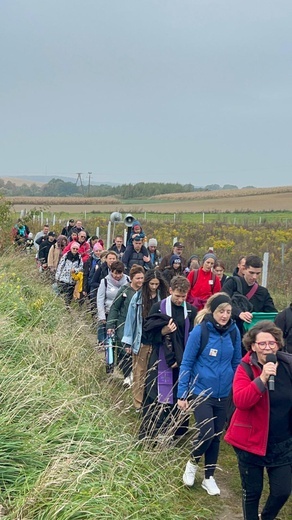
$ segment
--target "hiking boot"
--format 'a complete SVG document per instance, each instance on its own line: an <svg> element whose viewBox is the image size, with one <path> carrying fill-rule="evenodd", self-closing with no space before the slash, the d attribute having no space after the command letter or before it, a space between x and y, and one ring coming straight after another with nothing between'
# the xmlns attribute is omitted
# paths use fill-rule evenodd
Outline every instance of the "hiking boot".
<svg viewBox="0 0 292 520"><path fill-rule="evenodd" d="M188 461L183 475L183 482L185 485L190 487L194 485L195 477L198 467L198 466L190 461Z"/></svg>
<svg viewBox="0 0 292 520"><path fill-rule="evenodd" d="M219 489L213 476L209 477L211 478L204 478L204 480L202 482L202 488L206 490L209 495L220 495L220 489Z"/></svg>

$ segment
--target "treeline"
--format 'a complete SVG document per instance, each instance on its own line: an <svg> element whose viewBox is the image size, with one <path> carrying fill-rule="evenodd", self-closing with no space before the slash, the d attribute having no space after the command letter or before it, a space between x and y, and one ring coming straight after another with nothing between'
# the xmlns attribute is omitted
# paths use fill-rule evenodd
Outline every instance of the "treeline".
<svg viewBox="0 0 292 520"><path fill-rule="evenodd" d="M25 183L19 186L10 181L6 182L0 178L0 193L5 196L23 196L64 197L68 196L93 197L100 197L115 196L122 199L130 199L147 198L154 195L158 195L176 193L185 193L197 191L210 191L224 189L239 189L235 185L224 185L222 189L218 184L205 186L204 188L198 188L191 184L144 182L116 185L118 186L112 186L105 184L101 185L81 186L75 183L56 178L54 178L47 183L41 186L33 184L29 186Z"/></svg>

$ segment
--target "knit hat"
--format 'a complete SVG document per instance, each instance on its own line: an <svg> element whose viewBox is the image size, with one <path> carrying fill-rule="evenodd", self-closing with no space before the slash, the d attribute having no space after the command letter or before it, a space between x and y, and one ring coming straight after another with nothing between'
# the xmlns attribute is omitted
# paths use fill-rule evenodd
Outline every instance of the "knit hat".
<svg viewBox="0 0 292 520"><path fill-rule="evenodd" d="M134 229L134 227L139 226L141 228L142 227L139 221L138 220L134 220L136 221L133 221L132 225L132 229Z"/></svg>
<svg viewBox="0 0 292 520"><path fill-rule="evenodd" d="M210 308L212 313L214 313L214 312L220 304L224 303L229 304L232 306L232 302L229 296L224 294L217 294L219 295L215 297L210 304Z"/></svg>
<svg viewBox="0 0 292 520"><path fill-rule="evenodd" d="M176 255L172 255L170 259L170 263L171 267L174 263L178 264L182 264L180 263L182 262L180 256Z"/></svg>
<svg viewBox="0 0 292 520"><path fill-rule="evenodd" d="M217 259L216 255L213 253L209 252L205 254L203 258L203 263L209 258L215 259L213 260L216 261Z"/></svg>
<svg viewBox="0 0 292 520"><path fill-rule="evenodd" d="M98 242L96 242L93 247L93 251L95 252L96 251L103 251L103 246Z"/></svg>
<svg viewBox="0 0 292 520"><path fill-rule="evenodd" d="M148 242L148 246L153 246L157 247L157 240L154 238L150 238Z"/></svg>
<svg viewBox="0 0 292 520"><path fill-rule="evenodd" d="M73 247L76 248L80 249L78 248L80 248L80 244L76 241L72 241L70 244L70 249L71 251Z"/></svg>

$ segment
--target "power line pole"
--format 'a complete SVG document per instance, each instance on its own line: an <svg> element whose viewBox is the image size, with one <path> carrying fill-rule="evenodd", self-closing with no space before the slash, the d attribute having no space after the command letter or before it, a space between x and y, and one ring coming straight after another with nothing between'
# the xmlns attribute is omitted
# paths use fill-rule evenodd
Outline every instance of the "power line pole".
<svg viewBox="0 0 292 520"><path fill-rule="evenodd" d="M84 189L82 179L82 175L84 174L80 173L75 174L77 175L77 177L75 185L78 186L78 181L80 181L81 190L83 195L84 195Z"/></svg>

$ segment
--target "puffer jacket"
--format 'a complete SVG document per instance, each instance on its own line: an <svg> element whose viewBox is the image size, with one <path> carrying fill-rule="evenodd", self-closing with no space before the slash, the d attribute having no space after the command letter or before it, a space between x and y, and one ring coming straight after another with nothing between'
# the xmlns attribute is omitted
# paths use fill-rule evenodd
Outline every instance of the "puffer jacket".
<svg viewBox="0 0 292 520"><path fill-rule="evenodd" d="M190 334L184 353L180 369L178 392L178 398L186 399L189 393L196 395L202 394L218 398L223 398L228 396L230 392L235 371L241 360L241 344L240 333L233 321L227 330L221 333L216 329L212 322L206 320L206 325L209 331L208 343L199 357L197 357L201 344L201 324L197 325ZM231 330L237 328L236 341L234 347L230 334Z"/></svg>
<svg viewBox="0 0 292 520"><path fill-rule="evenodd" d="M74 272L77 273L81 272L83 269L83 263L79 254L77 259L72 261L70 258L70 253L66 253L66 254L62 256L58 265L55 276L56 281L57 281L71 285L75 285L76 282L73 279L71 273L72 269L74 269ZM69 254L69 259L68 257Z"/></svg>

